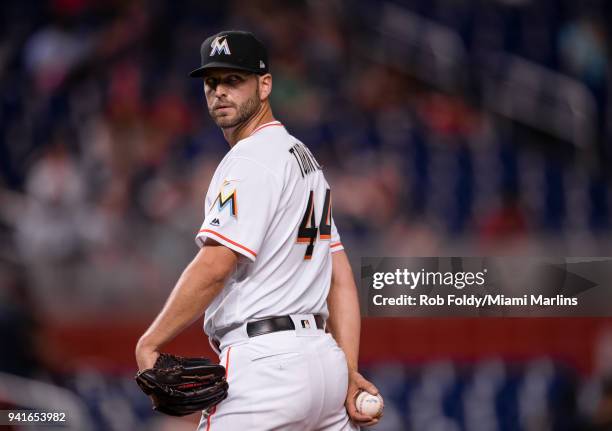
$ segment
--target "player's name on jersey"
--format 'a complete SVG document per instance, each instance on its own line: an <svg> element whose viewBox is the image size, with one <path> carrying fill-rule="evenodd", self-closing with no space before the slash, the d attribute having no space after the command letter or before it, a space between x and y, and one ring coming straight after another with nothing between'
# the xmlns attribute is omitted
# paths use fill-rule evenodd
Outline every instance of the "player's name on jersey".
<svg viewBox="0 0 612 431"><path fill-rule="evenodd" d="M561 295L550 297L543 295L524 295L516 297L508 296L500 294L496 295L489 294L483 295L427 295L423 294L417 295L401 295L388 297L381 294L372 295L372 303L376 306L398 306L421 307L438 307L442 306L483 308L492 307L523 307L578 306L578 298Z"/></svg>
<svg viewBox="0 0 612 431"><path fill-rule="evenodd" d="M318 170L322 169L321 167L307 147L301 143L297 143L291 147L289 151L294 157L297 162L301 172L302 177Z"/></svg>

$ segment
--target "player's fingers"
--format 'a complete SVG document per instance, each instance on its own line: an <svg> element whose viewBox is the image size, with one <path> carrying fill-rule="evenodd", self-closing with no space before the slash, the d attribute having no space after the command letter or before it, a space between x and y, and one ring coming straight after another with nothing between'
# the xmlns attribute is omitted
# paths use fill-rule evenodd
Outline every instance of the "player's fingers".
<svg viewBox="0 0 612 431"><path fill-rule="evenodd" d="M360 386L357 381L353 380L349 383L349 388L347 392L347 396L346 403L348 408L349 406L351 410L357 411L356 408L356 401L357 397L362 390Z"/></svg>
<svg viewBox="0 0 612 431"><path fill-rule="evenodd" d="M354 405L351 405L354 403L350 403L347 409L349 416L354 422L363 423L367 423L373 420L374 419L372 416L359 412Z"/></svg>
<svg viewBox="0 0 612 431"><path fill-rule="evenodd" d="M352 411L354 412L349 412L349 416L355 421L363 422L367 422L372 421L373 417L363 414L356 410Z"/></svg>
<svg viewBox="0 0 612 431"><path fill-rule="evenodd" d="M345 405L348 413L351 418L353 418L357 416L357 415L361 415L356 408L356 407L353 400L352 402L352 398L349 398L346 403Z"/></svg>
<svg viewBox="0 0 612 431"><path fill-rule="evenodd" d="M361 423L366 423L372 420L372 417L359 412L356 407L354 400L351 398L349 398L346 403L346 408L349 416L354 422Z"/></svg>
<svg viewBox="0 0 612 431"><path fill-rule="evenodd" d="M368 423L362 424L359 426L366 427L367 427L375 425L379 422L379 419L374 419Z"/></svg>
<svg viewBox="0 0 612 431"><path fill-rule="evenodd" d="M358 413L350 418L355 422L359 424L366 424L376 419L371 416L365 415L362 413Z"/></svg>
<svg viewBox="0 0 612 431"><path fill-rule="evenodd" d="M377 417L376 419L372 419L368 420L360 421L353 420L353 422L357 425L361 427L367 427L375 425L379 422L379 419Z"/></svg>

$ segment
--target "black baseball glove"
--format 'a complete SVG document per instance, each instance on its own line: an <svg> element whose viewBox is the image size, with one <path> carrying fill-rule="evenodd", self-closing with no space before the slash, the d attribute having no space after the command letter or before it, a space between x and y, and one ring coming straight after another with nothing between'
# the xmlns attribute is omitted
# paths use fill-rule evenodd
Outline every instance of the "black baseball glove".
<svg viewBox="0 0 612 431"><path fill-rule="evenodd" d="M158 358L153 368L138 372L135 378L137 383L146 395L150 396L153 402L153 409L172 416L182 416L208 409L218 404L227 397L228 385L225 376L225 368L221 365L214 364L206 358L188 358L162 353Z"/></svg>

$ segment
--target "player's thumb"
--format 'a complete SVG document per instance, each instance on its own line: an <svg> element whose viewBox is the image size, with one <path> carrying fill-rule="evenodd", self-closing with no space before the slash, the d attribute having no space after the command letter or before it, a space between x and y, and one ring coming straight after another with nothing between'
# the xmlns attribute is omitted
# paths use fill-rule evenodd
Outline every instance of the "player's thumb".
<svg viewBox="0 0 612 431"><path fill-rule="evenodd" d="M369 393L373 395L378 395L379 392L375 385L370 382L363 377L363 376L359 375L357 383L360 389L362 389Z"/></svg>

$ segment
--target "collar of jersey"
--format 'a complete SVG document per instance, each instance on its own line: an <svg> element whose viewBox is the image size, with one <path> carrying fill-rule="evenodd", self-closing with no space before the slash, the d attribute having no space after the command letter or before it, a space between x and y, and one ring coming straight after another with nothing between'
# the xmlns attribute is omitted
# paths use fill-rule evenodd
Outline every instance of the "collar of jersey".
<svg viewBox="0 0 612 431"><path fill-rule="evenodd" d="M282 123L280 121L277 120L266 123L260 125L252 131L249 137L252 136L260 131L265 128L277 126L279 126L283 127Z"/></svg>
<svg viewBox="0 0 612 431"><path fill-rule="evenodd" d="M256 128L246 137L237 142L232 149L233 150L241 143L247 140L264 129L272 127L281 126L279 127L285 128L284 127L280 121L277 120L266 123L260 125Z"/></svg>

